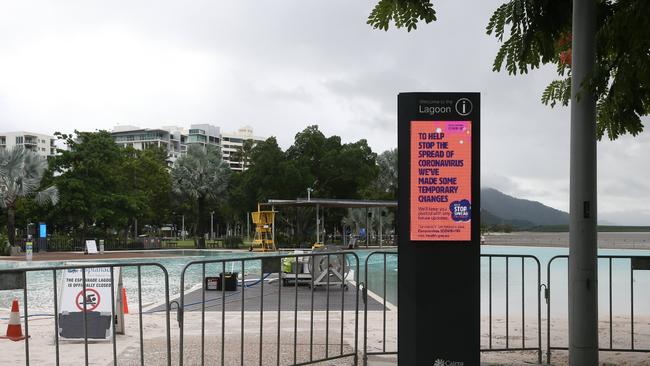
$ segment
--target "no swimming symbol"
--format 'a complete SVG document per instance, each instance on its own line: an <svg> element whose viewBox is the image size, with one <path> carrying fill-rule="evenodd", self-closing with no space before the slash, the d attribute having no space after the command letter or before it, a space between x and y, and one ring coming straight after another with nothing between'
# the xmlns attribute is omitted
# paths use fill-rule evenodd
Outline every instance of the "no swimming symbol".
<svg viewBox="0 0 650 366"><path fill-rule="evenodd" d="M78 293L76 297L75 303L77 307L80 311L84 311L84 302L86 305L86 311L91 311L95 309L99 306L101 299L100 295L95 289L91 288L87 288L85 292L85 297L83 290Z"/></svg>

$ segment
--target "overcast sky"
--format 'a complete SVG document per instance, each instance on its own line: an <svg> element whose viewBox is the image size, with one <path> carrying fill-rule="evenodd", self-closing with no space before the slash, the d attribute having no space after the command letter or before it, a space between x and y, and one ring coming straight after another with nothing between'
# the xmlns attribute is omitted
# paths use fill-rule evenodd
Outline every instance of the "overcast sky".
<svg viewBox="0 0 650 366"><path fill-rule="evenodd" d="M503 1L436 1L439 20L410 33L403 30L377 31L364 24L374 2L333 0L321 1L88 1L5 1L0 4L0 131L23 130L38 132L109 129L118 124L132 124L144 127L214 123L226 131L250 124L258 136L276 136L284 148L290 145L295 134L309 124L318 124L324 133L340 135L345 142L365 138L376 152L396 147L396 94L405 91L479 91L482 98L482 184L522 198L535 200L568 211L569 108L550 109L539 102L544 86L554 78L554 66L516 77L490 70L498 43L484 33L490 13ZM650 130L635 138L627 137L599 143L599 219L619 224L650 225Z"/></svg>

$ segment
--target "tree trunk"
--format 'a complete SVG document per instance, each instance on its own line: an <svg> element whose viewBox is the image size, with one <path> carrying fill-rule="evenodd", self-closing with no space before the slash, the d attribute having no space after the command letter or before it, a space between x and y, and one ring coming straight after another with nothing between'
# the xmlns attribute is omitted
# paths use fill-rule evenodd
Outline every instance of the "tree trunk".
<svg viewBox="0 0 650 366"><path fill-rule="evenodd" d="M8 237L10 245L14 246L15 244L15 209L14 207L10 205L11 206L7 206L7 221Z"/></svg>
<svg viewBox="0 0 650 366"><path fill-rule="evenodd" d="M79 247L75 249L85 250L85 242L87 225L85 218L84 220L83 218L82 223L81 239Z"/></svg>

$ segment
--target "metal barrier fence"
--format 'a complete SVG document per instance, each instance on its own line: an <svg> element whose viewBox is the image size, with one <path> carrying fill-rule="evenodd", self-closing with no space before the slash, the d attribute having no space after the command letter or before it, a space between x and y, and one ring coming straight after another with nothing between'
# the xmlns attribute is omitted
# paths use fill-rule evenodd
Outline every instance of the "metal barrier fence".
<svg viewBox="0 0 650 366"><path fill-rule="evenodd" d="M169 277L166 267L156 263L115 263L7 269L0 270L0 277L13 275L21 284L25 333L25 365L30 365L30 317L37 316L30 313L28 273L43 272L38 279L42 287L51 282L53 303L54 321L54 362L59 365L60 356L59 283L62 271L81 270L82 293L87 294L86 273L98 268L110 268L111 319L116 320L116 282L113 269L137 269L139 362L144 365L146 356L151 357L157 350L145 354L143 324L143 313L142 290L142 269L150 269L161 272L164 285L164 301L155 312L164 312L165 324L164 351L166 365L172 365L172 342L170 324L171 303L178 303L178 364L199 364L216 363L207 352L220 350L220 365L244 364L244 359L254 353L260 365L277 364L303 365L349 357L356 366L359 352L359 296L364 301L363 362L365 366L368 356L397 354L397 347L386 347L393 341L396 346L397 334L391 340L393 330L387 323L398 321L395 314L387 315L387 310L396 310L389 297L389 260L399 255L394 251L377 251L368 253L362 268L357 253L345 251L298 254L264 255L188 262L181 271L179 300L170 302ZM534 351L538 352L538 363L542 362L542 348L541 290L544 285L547 308L546 330L547 364L551 361L551 350L568 350L566 346L552 345L551 288L557 293L557 285L551 287L554 264L569 257L565 255L552 257L547 264L547 284L541 284L541 265L536 257L527 255L483 254L481 263L487 290L488 316L487 347L484 343L480 352ZM600 351L629 352L650 352L650 348L639 346L635 325L635 271L650 270L650 257L601 255L599 261L609 278L607 296L609 303L609 340ZM629 280L629 347L614 346L613 272ZM493 344L493 316L495 279L500 275L505 283L505 338L500 338L504 346ZM195 327L196 346L190 356L199 358L186 360L184 352L187 339L186 327L187 319L200 321L200 329ZM510 305L513 287L516 301L521 301L521 320L521 333L510 333L513 309ZM381 333L375 332L373 340L380 340L378 348L369 350L369 314L374 300L374 316L378 323L381 316ZM88 321L85 299L82 313L84 357L83 364L88 365L93 356L89 352ZM528 344L526 336L527 315L536 313L536 344ZM240 271L241 278L234 277L235 292L228 292L227 268ZM115 324L111 340L113 365L119 364ZM219 289L211 293L207 280L213 272L218 274ZM536 292L537 310L526 306L526 293L531 298L532 291ZM265 335L270 335L278 343L270 350L264 341ZM371 265L381 266L378 275L369 276ZM237 336L239 342L228 342L235 347L225 349L230 336ZM495 270L495 263L505 265L505 275ZM193 289L185 288L198 278ZM238 353L238 362L231 361L234 354ZM354 269L354 277L346 277L350 271ZM370 287L373 278L380 283ZM520 297L517 288L519 279L521 283ZM276 322L265 326L265 319ZM287 337L293 337L288 342L280 343ZM249 340L259 335L259 342ZM521 337L521 341L511 341L515 337ZM346 291L348 284L355 287ZM309 327L298 327L308 323Z"/></svg>
<svg viewBox="0 0 650 366"><path fill-rule="evenodd" d="M47 238L36 238L32 240L35 252L42 250L57 252L74 251L84 251L85 247L85 241L80 238L49 237ZM104 246L106 251L125 250L140 250L147 249L142 239L137 240L121 238L109 238L104 240ZM16 245L20 246L22 251L25 252L25 243L29 240L23 239L16 239ZM91 238L87 238L88 240L95 239L98 246L99 244L99 239Z"/></svg>
<svg viewBox="0 0 650 366"><path fill-rule="evenodd" d="M397 257L397 252L393 251L374 251L369 253L365 261L365 271L362 296L364 304L364 318L363 341L363 356L364 366L367 365L369 355L392 355L397 354L397 347L393 350L387 351L386 345L387 321L386 310L387 312L387 271L387 256L393 256ZM381 351L368 351L368 292L370 260L374 256L383 256L383 270L381 299L382 301L382 334ZM394 337L398 337L396 333Z"/></svg>
<svg viewBox="0 0 650 366"><path fill-rule="evenodd" d="M88 240L95 240L97 245L102 241L106 251L138 250L155 249L161 249L170 247L169 243L178 243L173 239L169 239L157 237L144 237L135 239L119 238L113 238L99 239L92 237L87 237ZM46 238L36 238L29 240L22 238L16 239L15 244L20 247L24 253L26 242L30 241L33 242L33 248L34 252L45 251L61 252L72 251L85 251L86 241L80 238L66 237L50 237Z"/></svg>
<svg viewBox="0 0 650 366"><path fill-rule="evenodd" d="M607 263L608 273L608 292L609 312L608 316L609 334L609 341L606 347L599 346L599 351L626 352L642 352L646 353L650 352L650 348L639 348L635 346L634 331L634 274L635 270L650 270L650 257L646 256L599 255L597 259L603 260ZM629 262L630 296L630 344L629 348L623 347L614 347L613 336L613 305L612 266L614 261L621 262ZM559 255L551 258L548 263L547 268L547 289L546 293L547 311L547 363L551 364L551 350L568 350L567 346L555 346L551 344L551 279L551 267L554 261L561 259L567 260L567 266L569 255Z"/></svg>
<svg viewBox="0 0 650 366"><path fill-rule="evenodd" d="M539 261L535 256L529 255L484 254L480 258L488 258L488 301L489 305L488 324L488 348L481 348L481 352L525 351L537 351L538 355L538 363L542 362L542 353L541 293L541 266ZM503 258L505 261L505 347L493 347L493 258ZM509 292L510 286L510 264L511 260L520 261L521 267L521 344L514 346L510 341L510 296ZM525 300L526 288L525 284L526 262L532 262L537 276L536 287L533 292L537 294L537 307L536 311L537 315L537 344L532 346L526 346L526 311Z"/></svg>
<svg viewBox="0 0 650 366"><path fill-rule="evenodd" d="M137 268L139 328L139 345L140 363L144 366L144 351L142 309L142 285L141 276L143 267L151 267L160 269L164 282L164 288L165 304L169 304L169 277L166 268L159 264L134 262L135 263L115 263L80 265L73 265L8 269L0 269L0 276L3 280L14 279L21 283L23 295L23 308L25 335L24 345L25 351L25 366L30 365L30 345L29 320L30 316L28 298L28 273L45 272L52 273L53 314L37 314L41 316L54 316L54 326L53 330L55 351L54 360L56 365L60 365L60 323L63 318L59 315L59 288L56 272L76 270L81 271L82 280L81 286L83 297L82 303L84 307L79 311L82 313L84 356L84 365L89 365L89 342L88 313L92 310L87 308L88 304L86 299L88 292L87 281L87 272L97 269L110 269L110 288L111 294L110 298L112 330L111 338L112 350L112 364L117 366L118 362L116 332L117 316L116 300L115 268ZM171 336L169 306L164 306L166 335L166 364L171 366Z"/></svg>
<svg viewBox="0 0 650 366"><path fill-rule="evenodd" d="M185 330L190 304L200 305L200 360L195 360L191 363L204 365L206 361L206 324L219 327L220 341L213 345L220 349L220 365L244 364L245 358L258 358L260 365L272 364L264 357L265 317L265 307L271 302L272 311L277 312L274 336L277 343L274 352L275 364L280 365L285 352L281 352L282 326L282 310L289 312L293 309L293 331L292 352L288 353L288 364L303 365L351 357L355 366L358 361L358 333L359 291L358 281L348 280L345 275L351 269L359 276L359 258L354 252L315 252L308 254L266 255L243 258L193 261L184 266L181 275L181 289L178 320L180 329L179 346L179 365L184 365ZM201 279L206 279L206 272L220 273L218 279L220 283L219 294L206 299L206 281L202 280L200 288L186 294L185 288L191 267L200 267ZM314 295L318 287L324 287L325 296L319 295L321 301L325 300L325 308L319 311L319 323L325 322L325 335L323 355L319 357L315 351L315 310ZM299 298L305 311L309 311L309 357L298 358L298 336ZM226 344L226 339L231 337L225 333L229 318L239 323L239 360L227 358ZM344 344L346 297L348 282L354 285L349 305L354 318L352 346L346 351ZM238 291L226 295L227 284L226 279L228 263L232 266L230 276L235 268L241 272L241 279L237 279ZM332 335L339 336L329 331L333 313L339 313L340 335L339 343L331 344ZM220 308L220 322L206 322L206 309L208 307ZM336 295L330 296L332 284L340 287L340 311L330 309L330 303L337 299ZM243 341L247 337L259 336L255 357L245 351L252 343ZM246 318L259 322L259 328L254 329L255 333L246 330ZM200 299L193 303L186 304L188 296L196 296L200 291ZM301 263L309 266L309 274L302 277ZM251 273L259 274L259 278L246 279L247 267ZM228 312L228 307L233 301L225 302L228 296L238 296ZM308 291L299 291L300 284L310 286ZM275 295L277 291L277 298L269 297L265 305L265 296ZM287 263L291 270L285 271ZM248 291L254 293L246 298ZM273 306L272 301L277 301L277 306ZM238 326L233 324L230 331ZM270 277L277 272L277 277ZM284 290L286 286L294 287Z"/></svg>
<svg viewBox="0 0 650 366"><path fill-rule="evenodd" d="M540 292L541 286L541 266L539 261L536 257L529 255L515 255L485 254L480 257L488 260L488 302L489 306L488 321L488 343L487 348L481 348L481 352L530 351L536 351L538 356L538 363L542 362L542 349L541 296ZM386 336L387 330L386 316L387 306L386 302L387 294L387 257L399 255L394 251L372 251L366 258L364 283L362 297L364 301L364 325L363 336L364 366L367 362L368 356L377 355L393 355L398 353L397 349L391 350L386 350L387 340ZM368 292L370 259L377 256L383 257L383 276L381 298L383 302L382 311L382 334L380 351L368 351ZM495 258L503 259L505 266L505 347L493 347L493 262ZM521 343L516 345L511 342L510 325L510 297L509 293L510 281L510 263L515 260L521 263ZM527 323L526 318L525 295L526 263L530 261L533 265L532 269L536 275L536 287L532 291L537 294L536 303L536 335L537 343L529 346L526 342L526 335L525 331Z"/></svg>

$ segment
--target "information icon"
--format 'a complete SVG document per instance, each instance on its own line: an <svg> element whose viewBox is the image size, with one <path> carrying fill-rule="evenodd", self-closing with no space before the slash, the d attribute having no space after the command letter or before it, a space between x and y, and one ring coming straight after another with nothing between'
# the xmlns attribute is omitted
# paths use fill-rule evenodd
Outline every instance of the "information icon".
<svg viewBox="0 0 650 366"><path fill-rule="evenodd" d="M472 112L473 106L470 100L466 98L462 98L457 101L455 105L455 109L458 114L462 116L466 116L470 114Z"/></svg>

